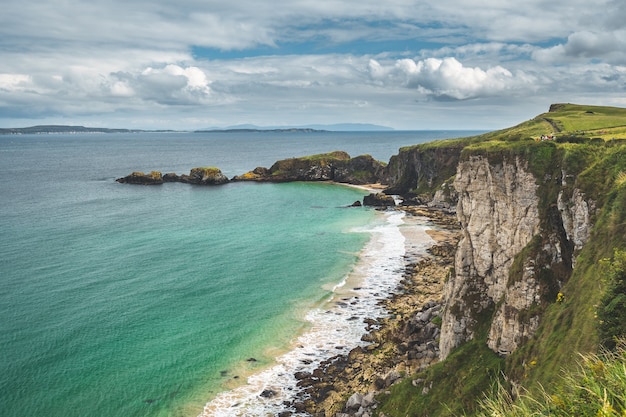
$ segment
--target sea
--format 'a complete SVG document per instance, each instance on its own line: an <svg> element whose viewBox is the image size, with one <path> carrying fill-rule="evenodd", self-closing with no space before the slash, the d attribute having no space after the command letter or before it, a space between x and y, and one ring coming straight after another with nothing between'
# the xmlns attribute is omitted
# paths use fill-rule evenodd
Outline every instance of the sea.
<svg viewBox="0 0 626 417"><path fill-rule="evenodd" d="M377 301L388 296L401 279L405 252L402 212L350 206L369 192L359 188L323 183L231 183L220 186L196 186L178 183L149 186L119 184L114 180L135 171L188 173L193 167L216 166L229 178L286 158L343 150L354 156L366 154L385 162L402 147L433 140L473 135L475 131L389 131L381 132L190 132L87 134L0 135L0 416L9 417L267 416L286 410L283 404L298 390L293 372L313 370L320 361L360 345L365 329L363 318L385 315Z"/></svg>

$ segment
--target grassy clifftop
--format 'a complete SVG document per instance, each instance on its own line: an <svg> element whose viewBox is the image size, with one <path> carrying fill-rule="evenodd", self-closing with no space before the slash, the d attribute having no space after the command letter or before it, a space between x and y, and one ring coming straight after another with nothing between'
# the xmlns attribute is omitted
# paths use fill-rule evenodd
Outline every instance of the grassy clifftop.
<svg viewBox="0 0 626 417"><path fill-rule="evenodd" d="M488 140L504 140L509 141L530 138L540 138L544 135L553 135L559 138L574 136L590 139L597 138L608 140L615 138L626 138L626 109L613 107L570 104L553 104L548 112L541 114L530 120L521 123L513 127L496 131L473 137L473 141L482 142Z"/></svg>

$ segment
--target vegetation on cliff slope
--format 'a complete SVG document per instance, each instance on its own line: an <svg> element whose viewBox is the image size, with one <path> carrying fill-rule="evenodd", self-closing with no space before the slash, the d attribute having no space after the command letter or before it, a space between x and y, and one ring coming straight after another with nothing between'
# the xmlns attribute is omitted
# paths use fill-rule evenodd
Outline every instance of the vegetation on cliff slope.
<svg viewBox="0 0 626 417"><path fill-rule="evenodd" d="M513 395L500 384L496 392L482 400L480 415L486 417L512 417L545 416L565 417L574 416L605 417L623 417L626 413L626 348L625 341L621 340L614 350L604 351L600 354L591 354L581 355L576 369L566 371L560 377L561 383L552 389L541 388L538 393L532 394L526 391Z"/></svg>
<svg viewBox="0 0 626 417"><path fill-rule="evenodd" d="M479 399L499 384L505 392L511 389L510 381L520 384L530 395L543 395L542 387L550 386L557 395L567 391L569 383L561 377L562 372L575 370L579 365L579 353L590 355L597 353L601 345L614 348L617 338L626 334L626 255L626 114L626 109L568 104L552 105L550 111L511 128L465 139L444 141L403 149L405 159L416 158L415 154L437 148L459 153L459 160L478 155L485 157L494 164L510 158L520 158L528 162L529 169L537 179L541 228L545 232L561 227L552 215L556 209L558 193L571 193L576 188L595 204L590 236L575 260L574 270L546 270L545 281L556 284L542 308L541 324L534 336L505 359L488 354L483 336L477 335L474 340L459 347L443 362L420 375L411 375L406 382L393 387L390 394L383 396L380 410L388 417L399 416L474 415L480 412ZM413 177L421 192L450 180L451 173L445 170L440 177L424 181ZM525 256L534 251L540 251L542 236L537 236L525 250ZM514 263L511 273L514 274L520 263ZM491 317L486 315L482 320L489 324ZM417 388L410 382L418 380Z"/></svg>

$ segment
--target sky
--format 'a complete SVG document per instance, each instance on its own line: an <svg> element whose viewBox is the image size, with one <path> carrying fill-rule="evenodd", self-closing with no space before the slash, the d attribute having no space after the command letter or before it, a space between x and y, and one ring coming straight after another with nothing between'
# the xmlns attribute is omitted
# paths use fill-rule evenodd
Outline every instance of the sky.
<svg viewBox="0 0 626 417"><path fill-rule="evenodd" d="M4 0L0 17L0 127L22 127L43 124L63 124L118 128L161 129L193 129L250 124L261 126L296 126L312 124L369 123L405 130L444 129L496 129L508 127L547 111L550 104L563 102L626 107L626 1L614 0L218 0Z"/></svg>

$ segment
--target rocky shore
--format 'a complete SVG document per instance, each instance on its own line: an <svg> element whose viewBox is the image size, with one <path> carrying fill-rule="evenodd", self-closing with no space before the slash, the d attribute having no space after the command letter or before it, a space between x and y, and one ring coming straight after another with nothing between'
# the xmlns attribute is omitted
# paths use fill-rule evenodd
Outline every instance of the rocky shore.
<svg viewBox="0 0 626 417"><path fill-rule="evenodd" d="M405 376L409 376L437 362L439 355L438 347L444 282L453 267L455 249L459 238L458 224L454 215L443 211L413 206L397 207L407 213L407 223L425 217L435 225L430 234L436 243L428 249L428 256L415 256L411 251L410 226L405 233L407 248L404 276L402 283L392 297L381 302L389 313L387 317L371 318L364 321L368 332L363 336L363 340L371 343L364 348L358 347L345 354L335 356L323 362L312 373L304 372L295 375L302 390L300 394L290 402L285 403L285 411L281 413L281 417L306 414L318 417L369 417L377 406L376 397ZM416 385L421 383L418 379L412 383Z"/></svg>

